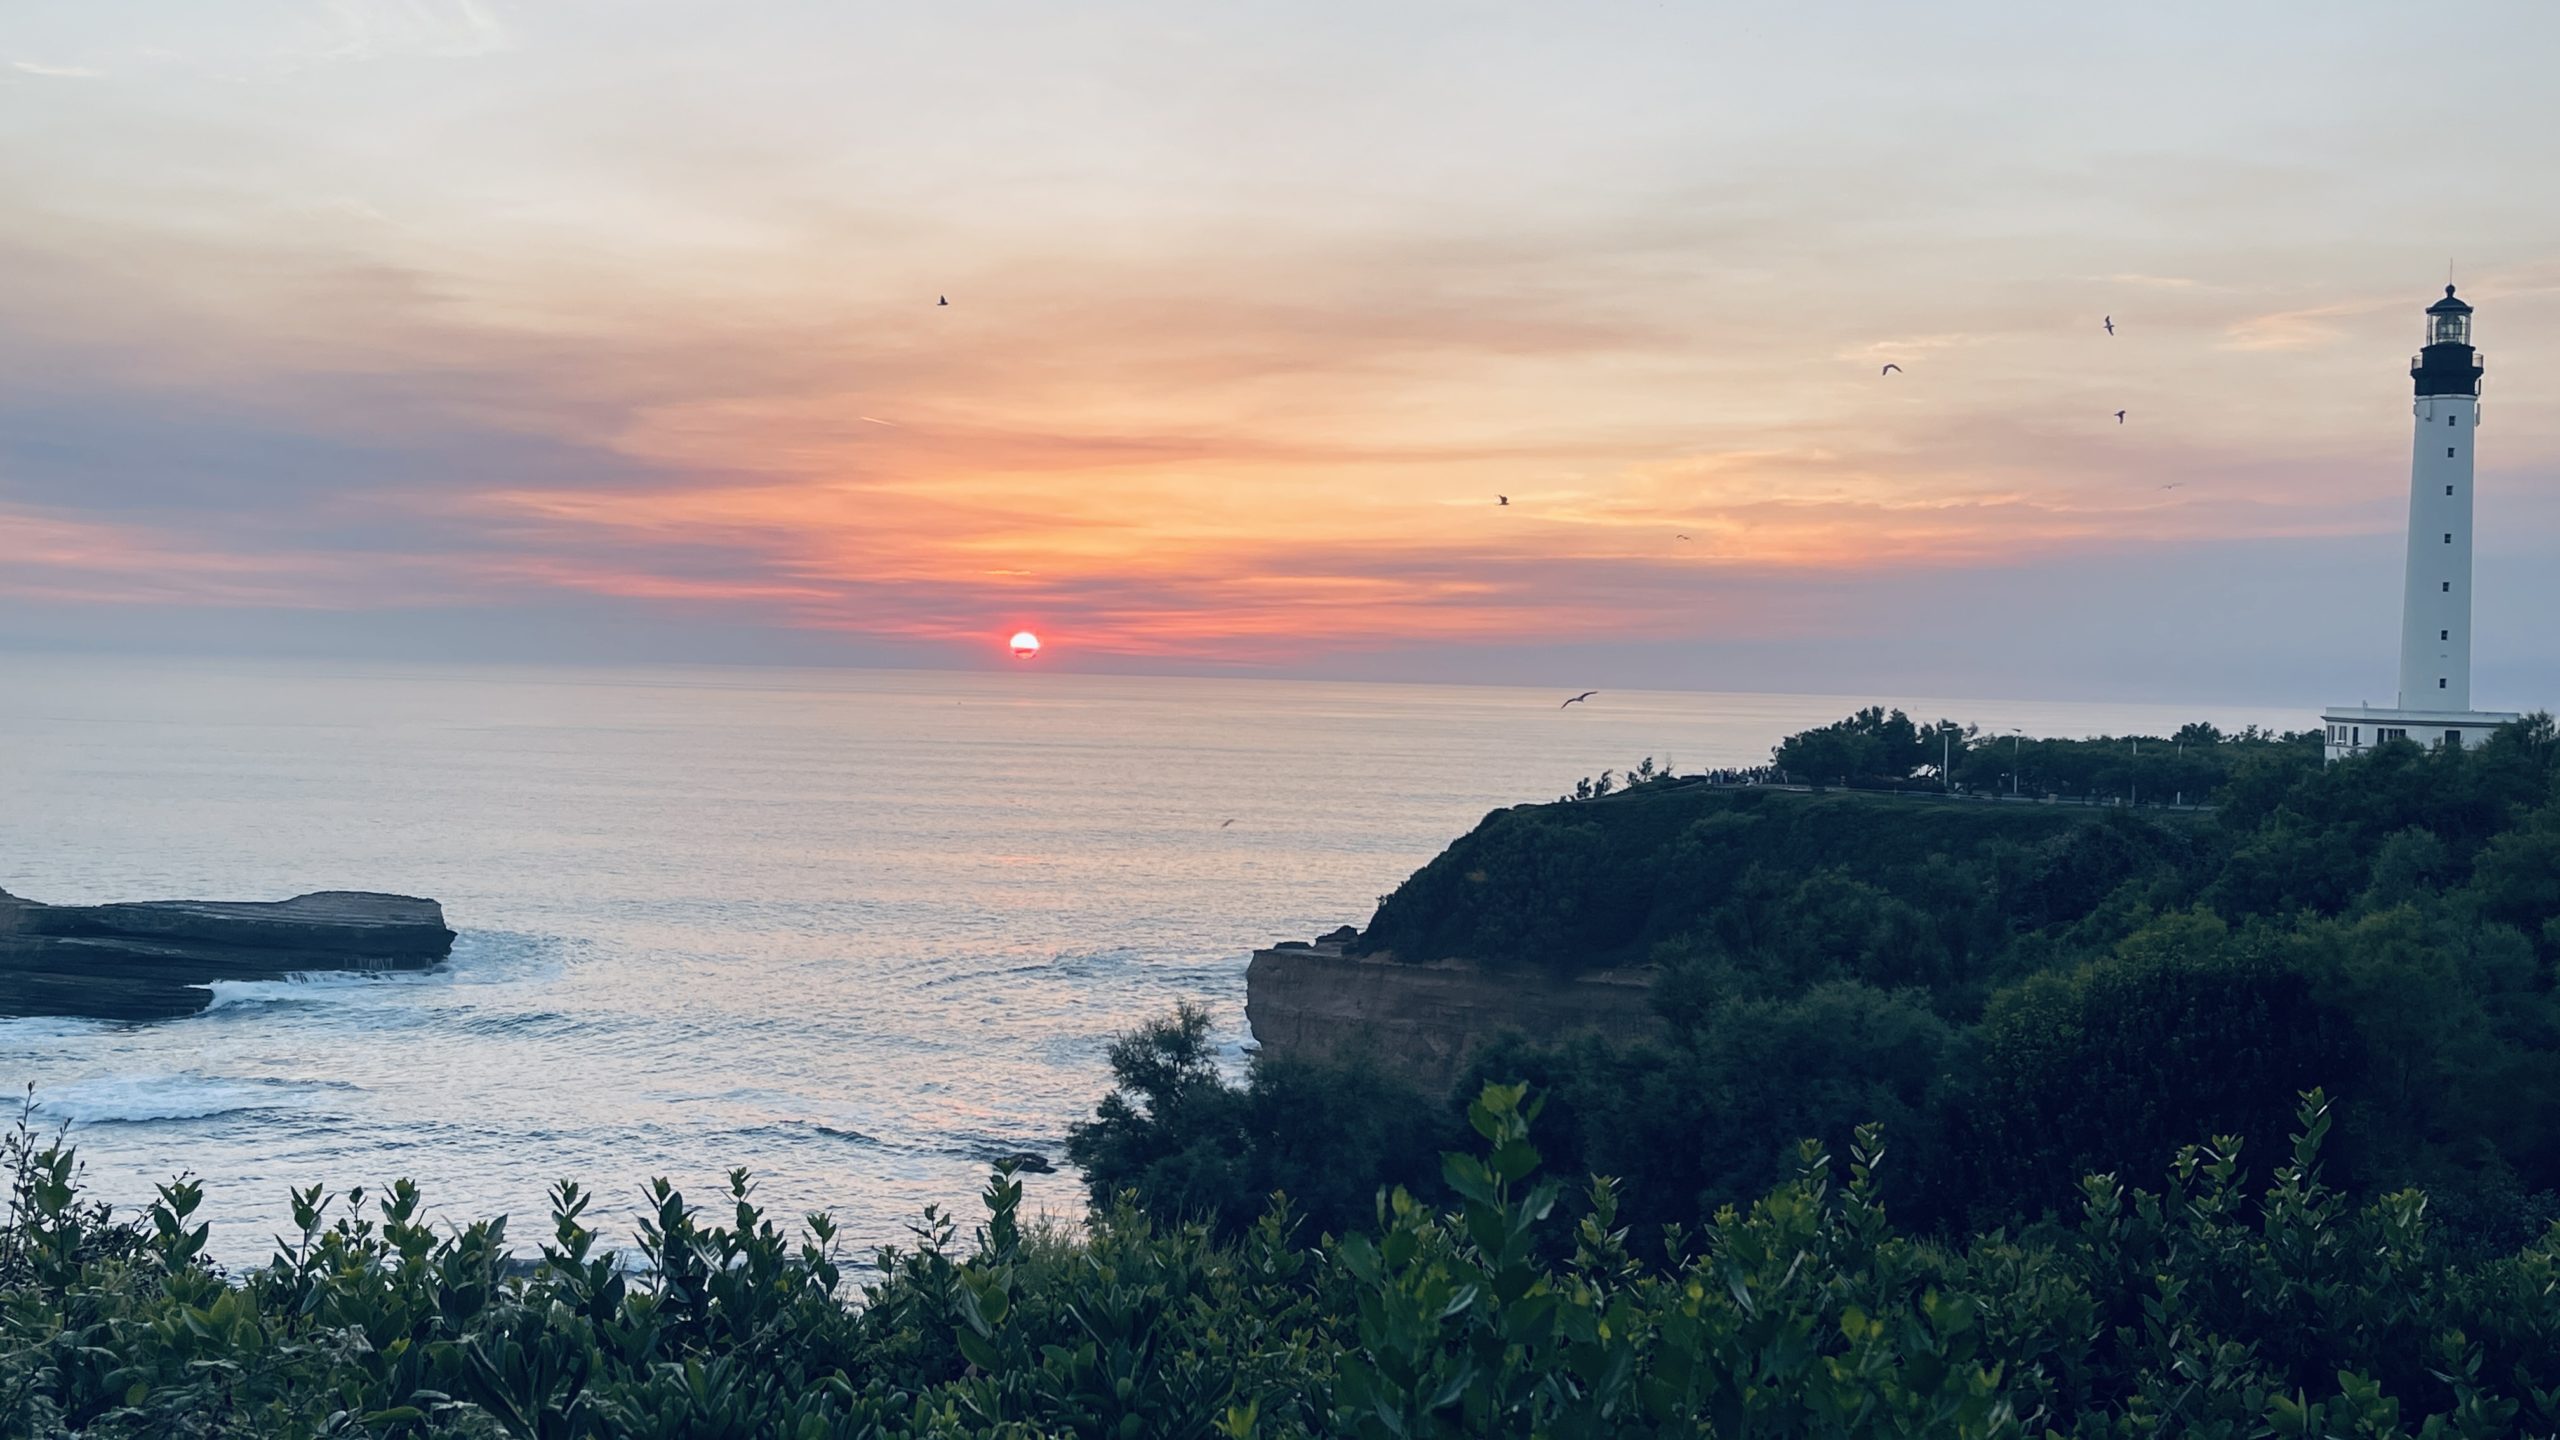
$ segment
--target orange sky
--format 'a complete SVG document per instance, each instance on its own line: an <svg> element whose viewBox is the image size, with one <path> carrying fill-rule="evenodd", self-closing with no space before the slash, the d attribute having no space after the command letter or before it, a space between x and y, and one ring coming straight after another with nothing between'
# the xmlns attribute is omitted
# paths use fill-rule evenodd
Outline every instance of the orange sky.
<svg viewBox="0 0 2560 1440"><path fill-rule="evenodd" d="M1979 4L1921 23L1662 8L1239 12L971 5L888 21L787 4L742 21L647 2L592 15L464 0L310 6L275 0L218 27L178 5L49 10L0 62L0 592L36 607L18 632L130 643L157 610L223 608L284 634L310 615L460 616L498 641L536 612L842 641L905 661L984 659L1025 624L1051 641L1047 662L1306 669L1419 647L1500 656L1552 646L1789 642L1852 657L1859 627L2008 570L2024 595L2098 571L2169 594L2211 588L2253 541L2270 568L2391 552L2405 470L2405 358L2447 250L2458 249L2490 362L2488 461L2518 492L2483 552L2547 553L2560 517L2529 484L2560 452L2560 202L2518 177L2552 156L2532 55L2553 24L2524 6L2481 15L2458 90L2411 94L2389 7L2332 8L2317 33L2215 11L2225 43L2195 54L2173 6L2130 27ZM2359 593L2305 612L2341 622L2309 643L2344 663L2373 604ZM2477 128L2473 150L2424 142L2429 113ZM2221 592L2200 613L2265 607Z"/></svg>

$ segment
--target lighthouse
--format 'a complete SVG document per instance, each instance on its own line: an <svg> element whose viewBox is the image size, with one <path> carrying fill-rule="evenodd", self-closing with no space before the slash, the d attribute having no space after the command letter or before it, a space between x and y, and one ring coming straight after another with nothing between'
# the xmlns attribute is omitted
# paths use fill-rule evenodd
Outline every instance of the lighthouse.
<svg viewBox="0 0 2560 1440"><path fill-rule="evenodd" d="M2335 706L2324 714L2327 758L2335 760L2387 741L2407 739L2428 745L2474 746L2516 714L2471 710L2474 472L2482 362L2472 343L2473 309L2447 284L2443 298L2428 307L2425 343L2410 368L2415 390L2411 479L2397 695L2393 708Z"/></svg>

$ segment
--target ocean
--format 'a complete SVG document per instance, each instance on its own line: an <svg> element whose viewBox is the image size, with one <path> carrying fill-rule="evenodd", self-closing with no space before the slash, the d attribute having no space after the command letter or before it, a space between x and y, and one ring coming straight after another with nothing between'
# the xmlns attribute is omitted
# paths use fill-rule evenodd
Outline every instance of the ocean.
<svg viewBox="0 0 2560 1440"><path fill-rule="evenodd" d="M664 1175L704 1202L742 1165L781 1215L828 1210L858 1244L895 1242L929 1202L969 1215L991 1156L1030 1149L1061 1163L1027 1182L1030 1206L1064 1217L1083 1207L1063 1138L1103 1093L1109 1039L1188 998L1211 1009L1230 1060L1242 1056L1244 961L1254 947L1365 921L1378 898L1493 808L1567 792L1577 779L1653 757L1687 769L1758 764L1779 736L1855 709L1851 697L1612 691L1560 710L1564 690L1076 675L1032 663L1004 672L446 667L0 656L0 887L33 899L276 898L323 888L377 889L438 898L459 938L450 961L427 972L221 984L207 1012L162 1024L0 1019L0 1082L32 1093L38 1125L68 1124L94 1194L129 1205L181 1171L203 1178L218 1257L254 1263L287 1224L289 1187L414 1181L448 1221L508 1213L519 1246L547 1235L545 1190L566 1177L595 1192L608 1231L626 1236L646 1180ZM2162 732L2189 719L2302 726L2308 710L1905 699L1910 710L2037 733Z"/></svg>

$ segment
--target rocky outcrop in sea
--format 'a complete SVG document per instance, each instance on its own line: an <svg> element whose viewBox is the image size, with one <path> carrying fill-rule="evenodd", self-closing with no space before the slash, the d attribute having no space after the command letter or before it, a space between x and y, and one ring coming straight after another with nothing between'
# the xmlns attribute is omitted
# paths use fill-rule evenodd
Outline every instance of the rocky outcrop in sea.
<svg viewBox="0 0 2560 1440"><path fill-rule="evenodd" d="M211 1003L210 981L272 979L296 972L422 968L448 957L454 938L435 900L371 892L324 891L275 902L177 900L53 906L0 891L0 1016L47 1015L146 1021L191 1014Z"/></svg>

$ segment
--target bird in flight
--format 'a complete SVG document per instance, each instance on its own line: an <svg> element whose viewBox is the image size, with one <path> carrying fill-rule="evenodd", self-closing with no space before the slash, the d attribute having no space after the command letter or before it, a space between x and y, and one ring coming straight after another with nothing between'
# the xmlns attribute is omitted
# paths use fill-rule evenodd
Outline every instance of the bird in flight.
<svg viewBox="0 0 2560 1440"><path fill-rule="evenodd" d="M1563 701L1559 708L1564 708L1576 703L1586 701L1600 692L1589 691Z"/></svg>
<svg viewBox="0 0 2560 1440"><path fill-rule="evenodd" d="M2158 488L2164 491L2173 490L2181 486L2183 482L2164 483Z"/></svg>
<svg viewBox="0 0 2560 1440"><path fill-rule="evenodd" d="M1880 371L1880 375L1900 372L1901 368L1898 364L1887 362Z"/></svg>
<svg viewBox="0 0 2560 1440"><path fill-rule="evenodd" d="M2121 409L2114 414L2118 420L2120 425L2125 422L2126 411Z"/></svg>
<svg viewBox="0 0 2560 1440"><path fill-rule="evenodd" d="M1675 534L1675 539L1682 541L1691 541L1692 537L1684 533L1679 534Z"/></svg>
<svg viewBox="0 0 2560 1440"><path fill-rule="evenodd" d="M2115 331L2111 315L2105 317L2103 322L2106 333L2111 336Z"/></svg>
<svg viewBox="0 0 2560 1440"><path fill-rule="evenodd" d="M1233 818L1229 818L1221 822L1220 828L1223 829L1233 825L1237 821Z"/></svg>
<svg viewBox="0 0 2560 1440"><path fill-rule="evenodd" d="M1510 503L1507 495L1497 495L1498 506L1507 507Z"/></svg>
<svg viewBox="0 0 2560 1440"><path fill-rule="evenodd" d="M938 306L947 307L949 303L946 296L938 296Z"/></svg>

